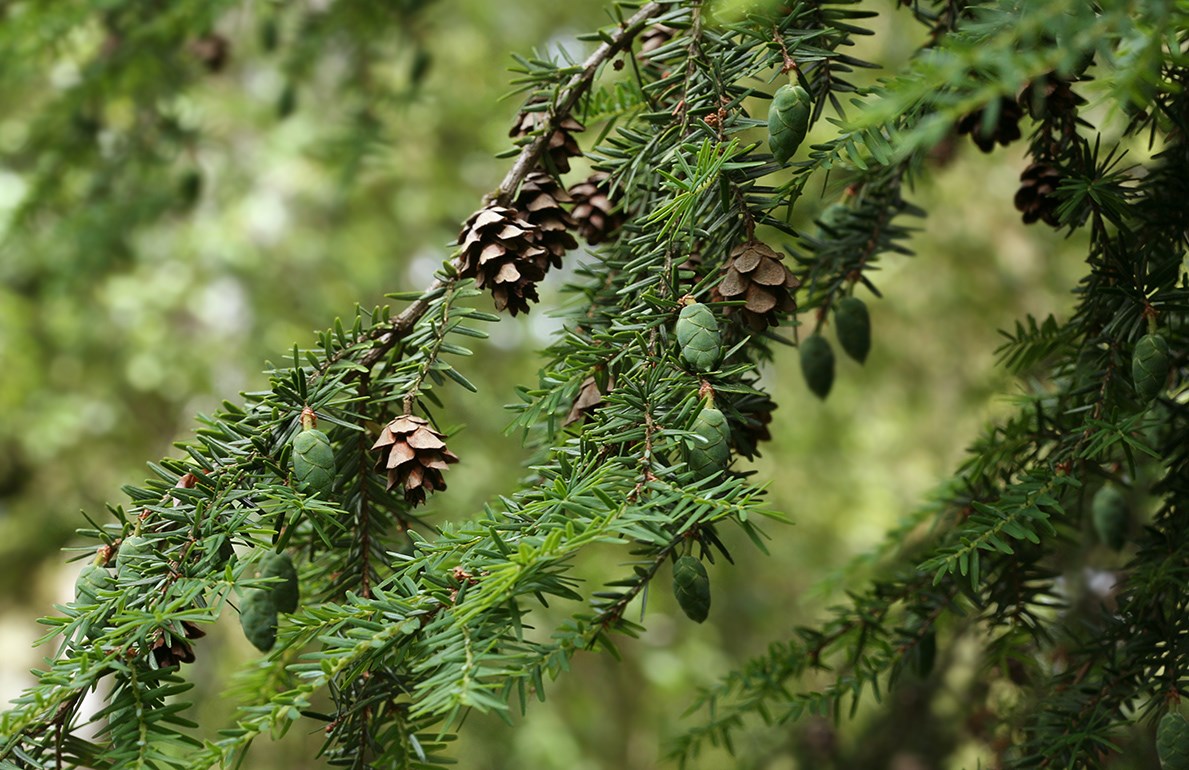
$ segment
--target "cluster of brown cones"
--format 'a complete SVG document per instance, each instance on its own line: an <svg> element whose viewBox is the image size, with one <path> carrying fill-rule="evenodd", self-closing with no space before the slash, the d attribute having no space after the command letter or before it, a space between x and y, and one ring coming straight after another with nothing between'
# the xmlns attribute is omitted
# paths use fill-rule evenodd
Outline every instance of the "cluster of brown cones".
<svg viewBox="0 0 1189 770"><path fill-rule="evenodd" d="M489 289L498 310L507 310L513 315L528 311L530 302L538 301L536 285L551 267L560 267L565 253L578 245L570 231L577 231L592 245L599 244L621 226L623 217L615 211L606 189L606 175L596 175L577 184L568 192L549 174L539 170L529 173L509 207L492 204L474 214L468 219L459 235L459 274L465 278L474 278L478 287ZM564 204L572 204L572 211L567 211Z"/></svg>
<svg viewBox="0 0 1189 770"><path fill-rule="evenodd" d="M376 470L387 474L387 487L389 491L400 485L407 502L414 507L426 500L426 493L446 489L442 473L450 464L458 462L458 457L447 449L442 434L434 430L424 418L403 414L385 425L371 449L380 450Z"/></svg>
<svg viewBox="0 0 1189 770"><path fill-rule="evenodd" d="M778 314L794 312L796 308L794 293L801 283L783 263L783 256L759 240L750 240L733 249L726 264L724 277L717 288L718 295L725 301L744 301L743 306L730 308L727 312L738 310L746 324L756 332L761 332L770 326L778 325Z"/></svg>

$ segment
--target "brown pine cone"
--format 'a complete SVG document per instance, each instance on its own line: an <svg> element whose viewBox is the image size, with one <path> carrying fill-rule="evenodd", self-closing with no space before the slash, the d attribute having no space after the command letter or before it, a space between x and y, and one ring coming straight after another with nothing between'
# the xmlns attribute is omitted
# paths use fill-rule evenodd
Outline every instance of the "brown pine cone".
<svg viewBox="0 0 1189 770"><path fill-rule="evenodd" d="M209 33L191 41L189 47L191 52L210 72L217 73L222 71L228 62L230 55L230 42L224 37L216 33Z"/></svg>
<svg viewBox="0 0 1189 770"><path fill-rule="evenodd" d="M731 435L736 451L750 460L759 454L758 443L772 439L768 426L773 418L772 412L778 405L765 395L748 395L737 400L733 405L740 415L740 421L731 421Z"/></svg>
<svg viewBox="0 0 1189 770"><path fill-rule="evenodd" d="M520 216L538 229L539 233L538 243L545 252L537 256L537 264L544 273L550 266L560 268L566 251L577 248L578 244L568 230L576 228L576 224L569 213L561 205L572 200L555 178L544 172L534 171L529 174L522 184L513 204Z"/></svg>
<svg viewBox="0 0 1189 770"><path fill-rule="evenodd" d="M1071 116L1087 101L1072 90L1070 81L1062 79L1053 74L1027 84L1020 95L1018 101L1025 111L1037 119L1051 115L1056 116Z"/></svg>
<svg viewBox="0 0 1189 770"><path fill-rule="evenodd" d="M567 115L560 119L552 133L546 146L546 153L557 173L567 173L570 169L569 159L582 156L582 151L573 134L584 131L585 127L571 116ZM526 138L542 129L548 118L549 112L542 110L528 109L530 103L518 116L516 122L508 135L518 140Z"/></svg>
<svg viewBox="0 0 1189 770"><path fill-rule="evenodd" d="M988 131L983 125L984 109L979 109L961 118L957 124L957 133L962 134L969 133L977 146L985 153L991 152L996 142L1005 146L1021 137L1019 122L1024 112L1017 102L1003 96L999 101L998 120Z"/></svg>
<svg viewBox="0 0 1189 770"><path fill-rule="evenodd" d="M195 656L189 641L205 637L205 632L197 625L188 621L181 621L184 637L180 638L169 632L162 629L153 645L152 654L158 666L162 668L173 666L178 666L183 663L191 663L195 661Z"/></svg>
<svg viewBox="0 0 1189 770"><path fill-rule="evenodd" d="M745 306L727 308L727 313L740 310L748 326L758 333L769 327L778 325L778 314L796 312L794 293L801 283L782 262L782 256L762 242L753 240L742 244L733 249L725 269L725 274L717 289L720 296L727 301L745 300Z"/></svg>
<svg viewBox="0 0 1189 770"><path fill-rule="evenodd" d="M401 415L386 425L371 449L381 450L375 470L387 473L387 487L389 491L400 484L407 502L413 506L424 503L427 492L447 489L441 472L450 464L458 462L458 457L448 450L441 434L431 428L426 419L410 415Z"/></svg>
<svg viewBox="0 0 1189 770"><path fill-rule="evenodd" d="M580 235L592 246L607 240L615 234L623 224L624 220L622 213L616 211L615 203L609 198L609 174L597 171L585 180L572 186L568 191L573 203L571 214Z"/></svg>
<svg viewBox="0 0 1189 770"><path fill-rule="evenodd" d="M476 286L491 290L497 310L507 309L512 315L529 310L529 301L538 301L535 284L543 278L549 261L548 250L540 245L541 235L539 228L520 216L515 210L493 204L471 215L457 239L462 250L459 260L459 274L465 278L475 278Z"/></svg>
<svg viewBox="0 0 1189 770"><path fill-rule="evenodd" d="M1036 162L1029 165L1021 174L1021 186L1014 197L1014 205L1023 215L1023 220L1027 225L1041 220L1053 227L1060 227L1060 222L1057 211L1061 202L1054 194L1062 179L1061 171L1056 167L1046 162Z"/></svg>

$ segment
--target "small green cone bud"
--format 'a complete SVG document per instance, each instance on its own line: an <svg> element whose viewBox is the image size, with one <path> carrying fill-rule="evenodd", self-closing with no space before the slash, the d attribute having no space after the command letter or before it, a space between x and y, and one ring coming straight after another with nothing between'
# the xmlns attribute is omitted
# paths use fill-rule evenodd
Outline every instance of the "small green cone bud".
<svg viewBox="0 0 1189 770"><path fill-rule="evenodd" d="M303 431L294 437L292 444L292 462L298 489L314 494L328 492L333 484L335 474L334 463L334 453L328 437L319 430L311 428Z"/></svg>
<svg viewBox="0 0 1189 770"><path fill-rule="evenodd" d="M281 553L268 556L263 560L261 578L281 578L280 582L275 583L270 586L273 602L277 611L288 613L296 611L299 599L299 590L298 577L289 555Z"/></svg>
<svg viewBox="0 0 1189 770"><path fill-rule="evenodd" d="M275 643L277 626L277 609L272 597L272 591L254 590L247 592L240 609L240 622L245 636L255 647L263 652L269 652Z"/></svg>
<svg viewBox="0 0 1189 770"><path fill-rule="evenodd" d="M698 623L705 621L708 616L711 601L709 577L705 568L700 560L690 555L686 555L679 558L673 566L673 586L674 594L681 608L690 619Z"/></svg>
<svg viewBox="0 0 1189 770"><path fill-rule="evenodd" d="M835 307L835 315L836 333L841 347L851 358L860 363L864 363L870 349L871 341L870 319L865 303L857 297L849 296L840 300Z"/></svg>
<svg viewBox="0 0 1189 770"><path fill-rule="evenodd" d="M1163 716L1158 725L1156 743L1158 756L1163 770L1189 770L1189 721L1182 713L1170 711Z"/></svg>
<svg viewBox="0 0 1189 770"><path fill-rule="evenodd" d="M133 582L140 579L148 572L156 558L155 553L150 540L142 536L132 535L123 539L117 553L116 567L119 580L127 582Z"/></svg>
<svg viewBox="0 0 1189 770"><path fill-rule="evenodd" d="M1092 501L1091 510L1094 529L1101 542L1116 551L1121 550L1125 544L1129 521L1129 514L1127 502L1123 492L1115 486L1108 483L1098 490Z"/></svg>
<svg viewBox="0 0 1189 770"><path fill-rule="evenodd" d="M821 399L825 399L831 389L834 378L835 361L833 352L829 344L824 337L816 334L802 340L800 347L800 362L803 375L811 391Z"/></svg>
<svg viewBox="0 0 1189 770"><path fill-rule="evenodd" d="M713 370L718 363L721 352L721 338L714 312L703 303L693 303L686 306L681 310L676 325L676 334L683 358L695 372L706 372Z"/></svg>
<svg viewBox="0 0 1189 770"><path fill-rule="evenodd" d="M1132 377L1137 396L1146 405L1164 389L1170 366L1168 344L1162 336L1149 334L1140 338L1133 351L1132 362Z"/></svg>
<svg viewBox="0 0 1189 770"><path fill-rule="evenodd" d="M93 605L102 602L98 592L112 589L115 585L114 574L110 569L94 564L88 564L80 571L75 583L75 604L82 605Z"/></svg>
<svg viewBox="0 0 1189 770"><path fill-rule="evenodd" d="M777 161L783 164L795 153L807 134L813 106L812 99L802 86L786 84L780 87L774 95L768 114L769 142L770 150Z"/></svg>
<svg viewBox="0 0 1189 770"><path fill-rule="evenodd" d="M691 439L688 445L687 460L690 468L699 479L705 478L725 469L730 458L730 429L726 419L722 412L712 407L704 407L698 415L693 426L693 432L704 440Z"/></svg>

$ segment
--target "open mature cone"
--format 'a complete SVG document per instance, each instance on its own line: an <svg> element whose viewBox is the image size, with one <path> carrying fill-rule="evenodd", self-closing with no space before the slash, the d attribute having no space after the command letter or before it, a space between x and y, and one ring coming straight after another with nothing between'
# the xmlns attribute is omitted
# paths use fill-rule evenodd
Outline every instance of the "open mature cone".
<svg viewBox="0 0 1189 770"><path fill-rule="evenodd" d="M622 213L616 211L615 203L609 198L609 174L597 171L585 180L574 185L568 191L573 203L571 215L576 224L579 234L592 246L601 243L615 234L623 224L625 218Z"/></svg>
<svg viewBox="0 0 1189 770"><path fill-rule="evenodd" d="M529 300L538 301L535 284L543 278L549 261L549 252L540 244L541 236L539 228L519 215L516 210L495 205L491 205L473 214L467 221L459 235L461 250L459 273L463 278L474 278L478 287L490 289L498 310L507 309L514 316L529 309Z"/></svg>
<svg viewBox="0 0 1189 770"><path fill-rule="evenodd" d="M1087 101L1072 90L1070 81L1059 78L1055 73L1042 78L1031 82L1022 91L1018 100L1023 108L1036 118L1042 118L1050 115L1059 116L1073 115L1079 107Z"/></svg>
<svg viewBox="0 0 1189 770"><path fill-rule="evenodd" d="M424 503L427 492L447 489L441 473L451 464L458 462L458 457L448 450L441 434L431 428L426 419L410 415L401 415L386 425L371 449L381 450L375 469L388 475L387 489L391 490L400 484L407 502L413 506Z"/></svg>
<svg viewBox="0 0 1189 770"><path fill-rule="evenodd" d="M546 152L557 173L567 173L570 169L569 158L580 157L583 153L573 134L586 130L584 126L569 115L565 115L560 120L550 136L546 148ZM519 139L527 137L542 129L550 114L543 110L530 110L526 109L519 114L508 136Z"/></svg>
<svg viewBox="0 0 1189 770"><path fill-rule="evenodd" d="M1021 174L1021 185L1014 198L1014 205L1023 215L1023 220L1027 225L1041 220L1053 227L1060 227L1058 212L1060 201L1054 194L1062 179L1061 171L1056 167L1046 162L1036 162L1029 165Z"/></svg>
<svg viewBox="0 0 1189 770"><path fill-rule="evenodd" d="M535 171L527 176L520 188L513 205L522 217L539 230L538 244L545 252L537 256L536 261L542 271L547 271L550 266L560 268L566 251L577 248L578 244L569 231L577 225L561 204L570 202L570 197L554 178L545 172Z"/></svg>
<svg viewBox="0 0 1189 770"><path fill-rule="evenodd" d="M183 663L191 663L195 661L195 656L189 641L203 637L206 633L198 626L188 621L180 621L185 638L180 638L170 633L162 631L152 647L152 654L159 667L177 666Z"/></svg>
<svg viewBox="0 0 1189 770"><path fill-rule="evenodd" d="M731 421L731 436L737 453L752 460L759 455L758 444L771 439L771 434L768 427L773 418L772 412L778 405L766 396L745 396L734 404L742 419L738 422Z"/></svg>
<svg viewBox="0 0 1189 770"><path fill-rule="evenodd" d="M972 139L982 152L987 153L991 152L996 142L1005 146L1021 137L1019 122L1023 115L1023 110L1016 101L1003 96L998 103L998 121L988 130L983 125L985 109L979 109L962 117L957 124L957 133L962 134L969 133Z"/></svg>
<svg viewBox="0 0 1189 770"><path fill-rule="evenodd" d="M796 304L793 293L801 284L781 261L783 257L762 242L753 240L742 244L733 249L726 265L725 274L717 289L718 294L727 301L745 300L745 304L739 308L728 308L727 313L739 309L750 328L759 332L770 326L778 326L778 314L796 311Z"/></svg>

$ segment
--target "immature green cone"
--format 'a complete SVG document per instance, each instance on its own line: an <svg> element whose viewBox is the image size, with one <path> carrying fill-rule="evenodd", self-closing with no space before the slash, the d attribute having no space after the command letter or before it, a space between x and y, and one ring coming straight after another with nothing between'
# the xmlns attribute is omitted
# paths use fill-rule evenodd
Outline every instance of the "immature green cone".
<svg viewBox="0 0 1189 770"><path fill-rule="evenodd" d="M820 335L815 334L802 340L800 346L800 363L804 378L811 391L821 399L825 399L830 391L834 378L835 359L834 354L828 342Z"/></svg>
<svg viewBox="0 0 1189 770"><path fill-rule="evenodd" d="M87 564L82 569L75 581L75 604L82 605L92 605L100 603L101 599L98 595L100 591L109 590L115 586L114 572L106 568L95 564Z"/></svg>
<svg viewBox="0 0 1189 770"><path fill-rule="evenodd" d="M677 560L673 567L673 586L674 594L681 608L690 619L698 623L705 621L708 616L711 600L709 577L703 563L694 556L684 555Z"/></svg>
<svg viewBox="0 0 1189 770"><path fill-rule="evenodd" d="M680 312L676 326L676 334L683 358L696 372L707 372L713 370L718 363L721 353L721 338L714 313L703 303L693 303L684 307Z"/></svg>
<svg viewBox="0 0 1189 770"><path fill-rule="evenodd" d="M803 141L807 133L813 106L812 98L802 86L785 84L776 91L768 115L769 145L774 158L782 164L787 163Z"/></svg>
<svg viewBox="0 0 1189 770"><path fill-rule="evenodd" d="M870 318L865 303L857 297L849 296L840 300L835 307L835 317L836 333L840 344L849 357L863 364L870 350L871 340Z"/></svg>
<svg viewBox="0 0 1189 770"><path fill-rule="evenodd" d="M1125 544L1129 521L1128 505L1123 492L1112 484L1108 483L1098 490L1092 501L1091 510L1094 529L1101 542L1116 551L1121 550Z"/></svg>
<svg viewBox="0 0 1189 770"><path fill-rule="evenodd" d="M156 558L150 539L141 536L134 535L123 538L118 550L116 564L118 578L122 581L131 582L138 580L147 573Z"/></svg>
<svg viewBox="0 0 1189 770"><path fill-rule="evenodd" d="M299 599L299 591L298 576L290 558L286 553L268 555L262 562L261 577L266 578L281 578L280 582L272 584L270 588L274 605L278 611L288 613L296 611Z"/></svg>
<svg viewBox="0 0 1189 770"><path fill-rule="evenodd" d="M311 428L298 433L292 441L292 463L298 489L313 494L327 493L331 488L335 477L335 457L328 436L319 430Z"/></svg>
<svg viewBox="0 0 1189 770"><path fill-rule="evenodd" d="M1182 713L1169 711L1161 719L1158 726L1156 743L1158 755L1163 770L1189 770L1189 721Z"/></svg>
<svg viewBox="0 0 1189 770"><path fill-rule="evenodd" d="M245 636L255 647L263 652L269 652L275 643L277 626L277 608L274 602L271 591L253 589L246 594L240 609L240 622Z"/></svg>
<svg viewBox="0 0 1189 770"><path fill-rule="evenodd" d="M692 439L688 444L687 458L690 469L700 478L705 478L726 468L730 457L730 430L726 418L721 411L712 407L704 407L697 416L693 428L694 433L703 440Z"/></svg>
<svg viewBox="0 0 1189 770"><path fill-rule="evenodd" d="M1163 390L1169 371L1169 347L1163 337L1153 334L1144 335L1136 344L1132 358L1132 377L1136 392L1141 401L1146 404L1156 397Z"/></svg>

